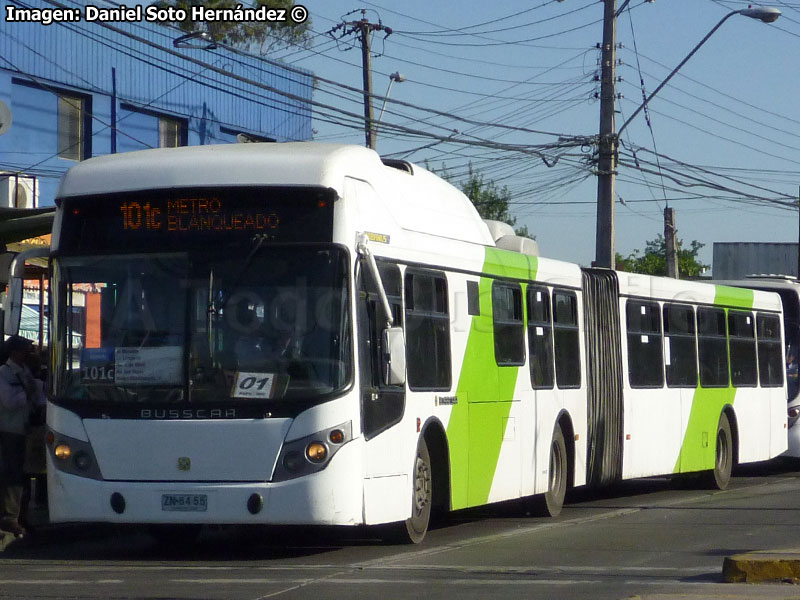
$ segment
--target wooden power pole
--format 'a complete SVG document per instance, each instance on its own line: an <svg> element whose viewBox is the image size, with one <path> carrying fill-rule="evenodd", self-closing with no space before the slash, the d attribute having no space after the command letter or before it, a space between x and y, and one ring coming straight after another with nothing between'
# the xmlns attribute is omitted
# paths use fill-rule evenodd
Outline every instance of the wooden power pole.
<svg viewBox="0 0 800 600"><path fill-rule="evenodd" d="M679 269L677 239L677 231L675 225L675 214L673 208L667 207L664 210L664 234L666 249L666 260L667 276L671 278L679 278Z"/></svg>
<svg viewBox="0 0 800 600"><path fill-rule="evenodd" d="M361 45L362 59L365 130L366 147L376 149L376 141L373 105L371 62L371 34L376 31L384 31L386 38L392 33L392 29L380 23L370 23L366 16L366 9L361 9L362 19L355 21L346 21L338 24L328 32L333 38L335 32L340 31L338 37L342 38L348 35L357 34Z"/></svg>

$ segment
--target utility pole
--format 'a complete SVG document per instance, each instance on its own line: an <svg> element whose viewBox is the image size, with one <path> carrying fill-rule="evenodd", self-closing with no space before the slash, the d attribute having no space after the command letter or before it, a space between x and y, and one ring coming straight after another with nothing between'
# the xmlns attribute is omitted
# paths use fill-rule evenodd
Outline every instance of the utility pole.
<svg viewBox="0 0 800 600"><path fill-rule="evenodd" d="M392 33L392 29L385 26L380 22L376 24L370 23L366 16L366 9L361 9L362 19L355 21L346 21L337 25L328 32L333 37L334 33L340 30L339 39L352 34L357 34L361 44L362 56L363 85L366 148L376 149L376 137L372 98L371 47L371 34L375 31L384 31L386 38Z"/></svg>
<svg viewBox="0 0 800 600"><path fill-rule="evenodd" d="M616 0L604 0L604 25L601 55L600 124L598 151L597 225L596 236L596 254L594 266L610 268L615 268L614 223L615 197L615 179L617 144L615 130L615 111L616 91L615 87L616 39L616 26L617 4Z"/></svg>
<svg viewBox="0 0 800 600"><path fill-rule="evenodd" d="M664 210L664 233L666 252L666 261L667 277L679 279L679 269L678 252L675 222L675 214L673 208L667 207Z"/></svg>
<svg viewBox="0 0 800 600"><path fill-rule="evenodd" d="M365 128L366 146L375 150L376 146L373 126L374 120L372 98L372 80L371 65L370 42L370 23L363 18L358 24L362 48L362 60L364 99Z"/></svg>

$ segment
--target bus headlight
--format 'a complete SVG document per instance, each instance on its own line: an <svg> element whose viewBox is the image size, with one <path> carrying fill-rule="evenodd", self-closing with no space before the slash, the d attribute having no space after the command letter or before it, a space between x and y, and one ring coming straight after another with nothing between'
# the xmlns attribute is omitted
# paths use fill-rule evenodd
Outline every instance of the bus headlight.
<svg viewBox="0 0 800 600"><path fill-rule="evenodd" d="M62 461L66 461L71 457L72 453L71 448L66 444L61 443L57 445L54 449L54 453L55 457Z"/></svg>
<svg viewBox="0 0 800 600"><path fill-rule="evenodd" d="M102 476L90 443L59 434L49 429L46 435L47 445L52 457L52 464L56 470L74 475L101 480Z"/></svg>
<svg viewBox="0 0 800 600"><path fill-rule="evenodd" d="M309 444L306 448L306 456L311 462L318 463L323 462L326 458L328 454L327 448L321 443L316 441Z"/></svg>
<svg viewBox="0 0 800 600"><path fill-rule="evenodd" d="M272 481L283 481L311 474L325 469L338 450L353 439L352 432L352 425L350 421L312 434L303 438L285 442L280 454L273 474Z"/></svg>

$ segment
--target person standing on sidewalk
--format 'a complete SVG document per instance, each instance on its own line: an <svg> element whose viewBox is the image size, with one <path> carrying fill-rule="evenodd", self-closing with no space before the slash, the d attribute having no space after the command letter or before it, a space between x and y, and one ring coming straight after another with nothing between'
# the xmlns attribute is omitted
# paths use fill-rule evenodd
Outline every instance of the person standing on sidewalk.
<svg viewBox="0 0 800 600"><path fill-rule="evenodd" d="M6 341L3 348L9 359L0 368L0 461L0 529L21 538L26 532L19 522L22 492L23 492L26 439L25 435L31 412L45 404L43 381L34 378L26 363L33 349L32 341L15 334Z"/></svg>

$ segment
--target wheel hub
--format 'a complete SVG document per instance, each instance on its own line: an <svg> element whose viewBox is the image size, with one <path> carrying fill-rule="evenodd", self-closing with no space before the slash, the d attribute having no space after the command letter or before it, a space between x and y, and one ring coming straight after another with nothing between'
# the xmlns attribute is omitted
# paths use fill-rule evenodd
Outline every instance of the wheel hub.
<svg viewBox="0 0 800 600"><path fill-rule="evenodd" d="M415 491L414 493L415 507L418 512L423 510L430 500L431 490L431 479L429 470L427 465L419 456L416 462Z"/></svg>

